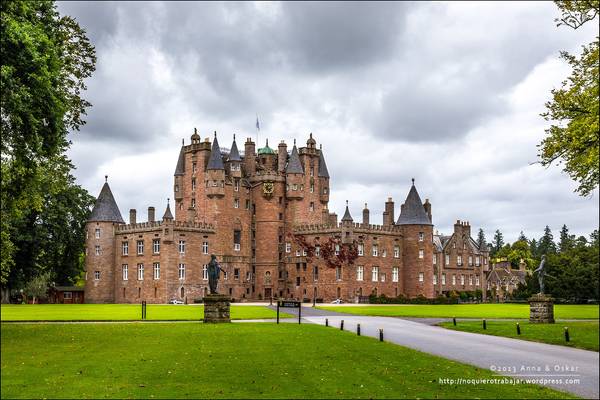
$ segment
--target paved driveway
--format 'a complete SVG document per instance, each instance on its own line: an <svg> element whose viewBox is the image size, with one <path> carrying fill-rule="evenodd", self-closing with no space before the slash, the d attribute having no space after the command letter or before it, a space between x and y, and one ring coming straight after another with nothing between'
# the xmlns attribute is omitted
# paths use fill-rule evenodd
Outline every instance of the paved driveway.
<svg viewBox="0 0 600 400"><path fill-rule="evenodd" d="M497 372L503 375L518 377L522 379L546 379L541 384L587 398L599 398L599 353L591 351L501 337L448 330L440 327L398 318L343 315L306 308L302 310L303 320L317 324L324 324L327 317L330 325L339 329L340 321L344 320L344 330L356 331L356 325L360 322L362 335L378 337L380 328L384 329L384 340L404 346ZM283 309L289 313L292 309Z"/></svg>

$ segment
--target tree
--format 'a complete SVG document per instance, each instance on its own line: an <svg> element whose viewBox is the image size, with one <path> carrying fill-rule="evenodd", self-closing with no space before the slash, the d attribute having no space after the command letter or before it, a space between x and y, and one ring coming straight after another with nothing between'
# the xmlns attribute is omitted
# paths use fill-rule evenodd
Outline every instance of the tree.
<svg viewBox="0 0 600 400"><path fill-rule="evenodd" d="M600 146L599 123L599 38L584 47L579 58L564 51L559 54L572 68L572 74L562 83L561 88L552 90L552 100L546 103L546 111L540 115L552 124L545 130L546 136L538 146L541 165L550 166L555 160L563 164L563 171L579 184L576 190L582 196L588 196L598 186L599 176L599 152ZM587 22L595 19L600 11L600 2L596 0L586 1L555 1L561 12L561 18L557 19L558 26L563 25L576 29Z"/></svg>
<svg viewBox="0 0 600 400"><path fill-rule="evenodd" d="M565 223L561 229L560 235L559 250L561 253L567 251L572 248L575 244L575 236L573 235L569 235L569 231Z"/></svg>
<svg viewBox="0 0 600 400"><path fill-rule="evenodd" d="M550 228L547 225L544 230L544 235L540 238L537 249L539 256L556 252L556 246L554 242L552 233Z"/></svg>
<svg viewBox="0 0 600 400"><path fill-rule="evenodd" d="M523 231L520 231L520 232L519 236L517 240L519 241L523 241L527 242L528 240Z"/></svg>
<svg viewBox="0 0 600 400"><path fill-rule="evenodd" d="M59 252L67 259L79 259L78 253L83 247L81 238L75 234L75 241L67 236L73 234L73 227L79 225L90 203L90 198L84 190L75 184L70 171L73 166L64 154L70 145L66 135L84 124L83 116L90 104L80 96L86 88L84 81L94 72L96 59L94 49L83 31L72 17L59 15L53 2L46 0L27 1L16 0L0 2L0 42L2 50L1 79L1 158L2 162L1 199L1 270L0 279L4 302L9 287L23 286L47 267L46 255ZM53 228L49 231L47 217L56 212L55 205L67 203L78 208L75 212L52 219ZM79 219L74 225L71 217ZM61 233L60 239L51 235Z"/></svg>
<svg viewBox="0 0 600 400"><path fill-rule="evenodd" d="M504 242L503 235L499 229L498 228L495 232L494 237L492 244L492 252L495 257L496 253L500 251L504 245Z"/></svg>
<svg viewBox="0 0 600 400"><path fill-rule="evenodd" d="M51 272L46 272L32 278L25 286L24 292L27 296L32 298L32 303L35 304L37 299L45 299L47 295L48 290L51 280Z"/></svg>
<svg viewBox="0 0 600 400"><path fill-rule="evenodd" d="M480 228L478 232L477 244L479 249L482 250L486 245L486 240L484 232L482 228Z"/></svg>

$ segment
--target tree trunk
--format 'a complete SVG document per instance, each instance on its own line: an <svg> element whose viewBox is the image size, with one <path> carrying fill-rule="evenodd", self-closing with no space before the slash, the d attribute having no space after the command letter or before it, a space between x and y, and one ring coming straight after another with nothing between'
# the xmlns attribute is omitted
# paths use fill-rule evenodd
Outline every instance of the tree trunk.
<svg viewBox="0 0 600 400"><path fill-rule="evenodd" d="M2 304L6 304L10 302L10 289L7 287L2 287L1 290L1 302Z"/></svg>

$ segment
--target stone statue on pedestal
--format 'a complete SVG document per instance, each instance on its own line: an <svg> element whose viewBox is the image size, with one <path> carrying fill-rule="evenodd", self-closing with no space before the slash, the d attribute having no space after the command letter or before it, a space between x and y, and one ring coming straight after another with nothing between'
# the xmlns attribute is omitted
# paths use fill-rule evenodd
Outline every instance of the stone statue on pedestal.
<svg viewBox="0 0 600 400"><path fill-rule="evenodd" d="M209 282L210 294L218 294L217 289L218 282L220 274L222 270L221 266L219 264L216 259L216 257L213 253L211 256L211 260L208 265L208 274Z"/></svg>
<svg viewBox="0 0 600 400"><path fill-rule="evenodd" d="M534 272L534 273L538 272L538 279L540 290L539 294L544 294L544 278L546 274L545 267L545 255L542 255L541 261L539 266Z"/></svg>

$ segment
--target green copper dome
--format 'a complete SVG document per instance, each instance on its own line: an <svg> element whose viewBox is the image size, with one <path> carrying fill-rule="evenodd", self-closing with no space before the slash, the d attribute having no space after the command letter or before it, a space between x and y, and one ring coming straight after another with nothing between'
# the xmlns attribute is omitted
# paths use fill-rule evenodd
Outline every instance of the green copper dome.
<svg viewBox="0 0 600 400"><path fill-rule="evenodd" d="M258 149L258 155L267 154L276 154L274 150L269 147L268 142L268 138L266 141L266 146L262 148Z"/></svg>

